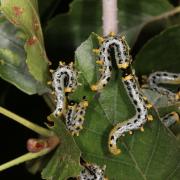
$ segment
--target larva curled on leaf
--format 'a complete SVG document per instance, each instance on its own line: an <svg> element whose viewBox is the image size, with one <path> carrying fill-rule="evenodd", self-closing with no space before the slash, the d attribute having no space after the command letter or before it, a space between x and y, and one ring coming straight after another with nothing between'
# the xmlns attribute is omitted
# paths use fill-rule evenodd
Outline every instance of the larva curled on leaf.
<svg viewBox="0 0 180 180"><path fill-rule="evenodd" d="M54 116L61 116L64 111L66 107L66 100L65 93L70 93L74 91L77 87L78 86L77 75L78 74L75 70L73 66L73 63L66 65L64 63L60 62L59 66L56 70L52 72L52 85L54 89L54 93L56 97L56 108L54 112L53 111Z"/></svg>
<svg viewBox="0 0 180 180"><path fill-rule="evenodd" d="M166 88L159 86L159 84L171 84L180 85L180 73L174 73L158 71L157 72L151 73L148 78L148 84L150 88L151 89L158 92L163 95L166 95L169 99L171 101L175 102L180 100L180 91L179 91L176 93L174 93Z"/></svg>
<svg viewBox="0 0 180 180"><path fill-rule="evenodd" d="M83 164L84 168L81 172L79 178L78 176L78 180L108 180L107 176L106 178L104 174L105 174L105 170L106 168L104 165L102 168L99 166L95 164L91 164L87 163L84 166Z"/></svg>
<svg viewBox="0 0 180 180"><path fill-rule="evenodd" d="M86 111L86 110L88 106L88 102L84 96L83 99L78 103L76 103L72 101L68 104L67 111L65 118L67 130L68 129L72 135L76 135L78 136L80 131L83 129L84 118Z"/></svg>
<svg viewBox="0 0 180 180"><path fill-rule="evenodd" d="M148 111L147 109L152 107L152 105L148 103L146 98L143 95L140 89L138 84L137 79L133 73L132 73L130 65L131 65L132 60L129 52L129 48L127 42L126 44L125 38L121 36L117 36L112 33L110 33L110 35L104 38L98 37L101 42L101 46L100 46L99 50L94 50L94 51L99 53L99 59L97 63L102 65L102 69L100 79L96 84L91 86L92 91L98 91L103 89L103 88L108 82L111 76L112 65L111 60L111 50L114 50L114 57L116 61L117 66L123 73L123 75L122 80L125 87L127 93L131 101L135 108L136 112L135 116L125 122L119 123L112 129L109 135L108 146L110 152L115 155L119 154L121 151L117 146L117 139L122 136L127 132L132 133L132 130L141 129L142 131L144 130L142 126L146 123L147 120L153 120L152 115L148 115Z"/></svg>
<svg viewBox="0 0 180 180"><path fill-rule="evenodd" d="M116 124L112 130L111 131L109 135L108 145L109 149L112 154L116 155L120 154L121 150L117 147L117 139L125 135L125 133L129 132L129 134L132 134L132 131L135 130L139 129L142 131L144 131L143 126L148 120L150 121L154 120L153 119L152 115L148 115L148 108L150 108L153 106L152 105L148 103L146 98L143 95L138 85L137 80L135 76L132 72L129 66L127 69L123 70L122 80L127 93L131 101L135 108L136 113L135 114L133 117L123 122Z"/></svg>
<svg viewBox="0 0 180 180"><path fill-rule="evenodd" d="M95 62L100 65L101 65L100 74L100 78L98 82L95 83L97 84L92 85L91 88L94 91L99 91L103 89L107 84L111 77L112 71L111 52L112 48L114 51L114 53L116 61L117 67L121 69L125 69L130 65L131 61L131 57L129 53L129 47L126 41L124 36L116 36L112 33L109 34L111 35L104 37L98 37L100 44L101 44L99 49L93 49L93 50L98 56L98 60Z"/></svg>

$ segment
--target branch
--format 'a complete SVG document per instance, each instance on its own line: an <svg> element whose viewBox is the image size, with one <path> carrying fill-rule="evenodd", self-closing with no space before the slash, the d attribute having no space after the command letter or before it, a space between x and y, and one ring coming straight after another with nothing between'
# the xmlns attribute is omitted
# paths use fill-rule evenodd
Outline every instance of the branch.
<svg viewBox="0 0 180 180"><path fill-rule="evenodd" d="M111 32L118 33L118 20L117 15L118 11L117 4L117 0L102 0L103 10L103 18L102 16L103 24L103 35L105 36L109 34Z"/></svg>
<svg viewBox="0 0 180 180"><path fill-rule="evenodd" d="M48 137L53 135L55 134L51 131L49 131L49 130L29 121L24 118L23 118L20 116L19 116L12 112L2 107L0 107L0 114L2 114L21 124L26 127L39 134L43 136Z"/></svg>
<svg viewBox="0 0 180 180"><path fill-rule="evenodd" d="M46 154L50 152L51 149L49 148L45 149L44 149L41 151L36 153L32 153L30 152L23 155L15 159L5 163L1 165L0 166L0 171L2 171L9 168L19 164L27 161L30 160L37 158Z"/></svg>

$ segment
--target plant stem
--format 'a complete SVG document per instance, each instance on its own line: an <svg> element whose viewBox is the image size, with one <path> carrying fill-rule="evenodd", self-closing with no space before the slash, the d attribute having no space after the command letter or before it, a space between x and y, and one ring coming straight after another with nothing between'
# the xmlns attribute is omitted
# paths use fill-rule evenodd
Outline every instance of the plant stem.
<svg viewBox="0 0 180 180"><path fill-rule="evenodd" d="M39 134L43 136L48 137L53 135L55 134L51 131L49 131L49 130L38 125L29 121L24 118L23 118L20 116L19 116L12 112L0 106L0 114L2 114L21 124L26 127Z"/></svg>
<svg viewBox="0 0 180 180"><path fill-rule="evenodd" d="M118 31L118 20L117 15L118 11L117 6L117 0L102 0L103 11L103 15L102 19L103 23L103 35L105 36L109 34L111 32L117 33Z"/></svg>
<svg viewBox="0 0 180 180"><path fill-rule="evenodd" d="M23 155L15 159L5 163L1 165L0 166L0 171L2 171L11 167L27 161L30 160L37 158L46 154L50 152L51 150L51 148L47 148L40 151L41 152L34 153L30 153L30 152Z"/></svg>

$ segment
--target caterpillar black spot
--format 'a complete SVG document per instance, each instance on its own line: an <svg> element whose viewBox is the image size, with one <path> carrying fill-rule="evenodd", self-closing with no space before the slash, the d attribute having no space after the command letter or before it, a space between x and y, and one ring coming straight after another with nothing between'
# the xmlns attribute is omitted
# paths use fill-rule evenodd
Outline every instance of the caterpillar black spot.
<svg viewBox="0 0 180 180"><path fill-rule="evenodd" d="M124 36L119 36L109 35L111 36L103 37L105 38L99 37L99 41L101 42L101 45L99 49L94 49L93 51L98 54L99 54L98 59L96 62L96 63L101 65L102 66L100 71L101 71L100 77L99 81L95 84L91 86L91 89L94 91L99 91L103 89L107 84L111 77L112 71L112 66L110 49L114 49L115 57L118 68L122 69L126 69L129 65L131 62L131 57L129 53L129 47L124 38Z"/></svg>
<svg viewBox="0 0 180 180"><path fill-rule="evenodd" d="M85 167L80 174L81 175L77 178L80 180L109 180L107 179L109 178L105 177L104 172L105 174L105 168L106 168L105 166L101 168L101 167L95 164L91 164L87 163L83 166Z"/></svg>
<svg viewBox="0 0 180 180"><path fill-rule="evenodd" d="M72 135L76 135L78 136L80 131L83 129L84 118L86 111L86 110L88 106L88 102L84 97L81 102L77 103L74 102L70 102L68 106L67 111L65 118L67 130L68 129Z"/></svg>
<svg viewBox="0 0 180 180"><path fill-rule="evenodd" d="M175 73L165 72L158 71L153 73L148 77L148 82L149 86L152 90L156 91L163 95L166 95L169 99L171 101L176 102L174 101L179 101L180 99L180 92L174 93L167 89L163 87L160 87L159 84L176 84L180 85L180 75L179 73Z"/></svg>
<svg viewBox="0 0 180 180"><path fill-rule="evenodd" d="M55 91L54 91L56 98L56 108L54 112L53 111L54 116L61 116L61 115L64 111L66 107L66 100L65 93L70 93L74 91L77 87L78 84L77 79L77 74L78 74L75 70L73 66L73 63L68 64L70 65L65 65L64 63L60 62L60 64L58 68L52 73L52 77L53 81L52 82L52 86L53 86Z"/></svg>

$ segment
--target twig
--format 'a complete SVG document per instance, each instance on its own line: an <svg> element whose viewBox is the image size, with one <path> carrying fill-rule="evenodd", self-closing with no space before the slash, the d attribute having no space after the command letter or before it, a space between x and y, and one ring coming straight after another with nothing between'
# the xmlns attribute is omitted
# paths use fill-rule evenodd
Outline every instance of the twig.
<svg viewBox="0 0 180 180"><path fill-rule="evenodd" d="M117 0L102 0L103 10L103 15L102 19L103 23L103 35L105 36L109 34L111 32L117 33L118 31L118 20L117 15L118 11L117 4Z"/></svg>
<svg viewBox="0 0 180 180"><path fill-rule="evenodd" d="M26 127L39 134L43 136L48 137L53 135L55 134L51 131L49 131L49 130L29 121L24 118L23 118L8 110L2 107L0 107L0 114L2 114L21 124Z"/></svg>
<svg viewBox="0 0 180 180"><path fill-rule="evenodd" d="M46 154L50 152L52 150L49 148L48 148L41 150L42 151L36 153L32 153L30 152L23 155L15 159L5 163L1 165L0 166L0 171L2 171L9 168L19 164L27 161L30 160L37 158Z"/></svg>

